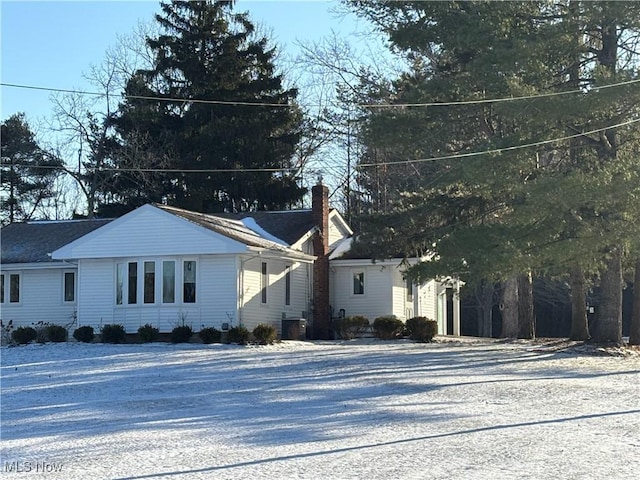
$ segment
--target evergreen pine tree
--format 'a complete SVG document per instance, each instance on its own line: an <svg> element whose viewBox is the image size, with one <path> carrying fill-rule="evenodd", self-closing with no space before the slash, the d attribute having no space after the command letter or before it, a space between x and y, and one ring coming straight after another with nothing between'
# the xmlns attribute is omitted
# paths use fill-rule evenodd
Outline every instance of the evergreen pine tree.
<svg viewBox="0 0 640 480"><path fill-rule="evenodd" d="M306 190L299 185L291 159L301 134L302 114L295 103L296 89L283 89L283 77L275 72L275 53L266 38L257 36L247 14L232 13L233 1L174 1L160 4L163 12L155 17L163 33L147 41L155 56L152 68L138 71L127 84L127 95L153 97L156 101L132 97L122 104L114 124L122 142L120 163L127 166L123 153L133 138L140 140L147 153L171 151L163 165L172 172L158 174L153 188L138 189L137 196L156 201L162 199L177 206L205 212L260 210L285 208L300 201ZM122 176L125 183L141 184L139 175ZM146 155L150 161L158 156Z"/></svg>
<svg viewBox="0 0 640 480"><path fill-rule="evenodd" d="M398 191L394 210L376 219L366 237L382 257L393 250L420 254L436 252L434 260L420 264L413 273L423 278L457 273L469 282L502 279L533 270L554 275L582 271L595 272L604 266L603 283L611 293L600 326L610 333L597 336L600 341L618 341L622 243L633 240L633 229L622 220L636 211L629 193L637 191L637 156L621 153L621 145L637 136L636 115L639 94L636 83L609 89L596 87L638 78L633 68L621 69L621 65L633 65L638 59L625 42L632 41L640 27L640 12L633 2L573 2L552 4L545 2L375 2L353 1L354 6L387 33L393 45L411 61L411 71L397 80L387 102L401 104L530 96L527 100L414 108L408 107L374 110L367 118L365 142L379 151L390 145L405 158L444 157L433 162L397 163L415 168L421 187L411 192ZM546 143L549 139L577 135L572 141ZM538 148L514 149L510 146L538 142ZM585 338L584 324L576 326L576 335ZM545 97L566 90L575 92L564 96ZM585 283L576 278L571 284L581 289ZM379 168L367 159L365 168ZM475 156L474 151L495 151ZM626 59L616 54L627 51ZM395 168L393 161L383 168ZM575 298L585 298L582 291Z"/></svg>
<svg viewBox="0 0 640 480"><path fill-rule="evenodd" d="M0 208L2 215L2 224L28 220L32 218L40 206L49 198L54 197L54 181L63 172L63 165L60 159L41 148L36 141L35 136L22 113L12 115L2 123L0 135L1 145L1 187Z"/></svg>

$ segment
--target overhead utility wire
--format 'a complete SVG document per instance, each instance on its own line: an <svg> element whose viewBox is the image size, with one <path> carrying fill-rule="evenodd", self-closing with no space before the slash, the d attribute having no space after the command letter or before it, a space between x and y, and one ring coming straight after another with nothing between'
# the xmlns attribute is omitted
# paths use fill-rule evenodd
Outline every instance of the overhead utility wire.
<svg viewBox="0 0 640 480"><path fill-rule="evenodd" d="M445 106L468 105L494 103L514 101L541 98L545 98L578 93L589 93L594 91L637 83L640 82L639 79L617 83L593 87L587 91L580 89L558 92L542 93L516 97L509 97L490 99L473 100L440 102L415 103L393 104L389 103L385 104L360 104L359 106L363 108L385 108L408 107L422 107Z"/></svg>
<svg viewBox="0 0 640 480"><path fill-rule="evenodd" d="M229 105L242 106L260 106L285 108L296 107L297 105L274 103L258 102L236 101L210 100L161 97L137 95L113 94L113 96L118 96L127 99L149 100L156 101L177 102L207 104ZM69 93L82 95L104 97L106 93L55 88L6 83L0 83L1 86L26 89L46 91L60 93Z"/></svg>
<svg viewBox="0 0 640 480"><path fill-rule="evenodd" d="M152 168L136 168L106 167L90 167L85 170L100 172L112 171L117 172L133 172L156 173L248 173L271 172L275 173L280 172L289 172L299 170L299 167L269 168L239 168L235 169L231 168L221 169L174 169ZM45 169L60 169L60 167L55 165L37 165L17 163L3 162L1 166L6 167L12 166L17 167Z"/></svg>
<svg viewBox="0 0 640 480"><path fill-rule="evenodd" d="M614 125L572 135L526 144L473 152L454 154L443 156L420 159L373 163L363 163L358 165L358 167L368 167L407 164L453 159L457 159L504 152L550 144L566 140L580 137L613 129L618 128L640 122L640 118L638 118ZM286 172L298 170L299 167L277 168L254 168L222 169L173 169L151 168L131 168L101 167L88 170L103 171L137 172L196 173L232 173L255 172ZM34 167L33 165L21 164L13 164L5 163L4 166L12 165L19 167ZM50 169L55 169L60 167L52 166L36 166L37 168Z"/></svg>
<svg viewBox="0 0 640 480"><path fill-rule="evenodd" d="M506 102L540 98L546 98L586 92L581 89L567 91L535 94L525 96L461 101L431 102L427 103L383 104L358 104L363 108L385 108L408 107L423 107L469 105ZM296 107L298 105L262 102L234 101L177 98L135 95L115 94L113 95L128 99L189 103L246 106L254 106L284 108ZM83 95L103 97L105 93L46 87L7 83L2 82L0 86L62 93L69 93ZM640 79L593 87L588 92L638 83ZM309 105L313 106L323 106L321 105Z"/></svg>
<svg viewBox="0 0 640 480"><path fill-rule="evenodd" d="M581 133L563 137L547 140L526 144L506 147L490 150L454 154L450 155L410 160L393 161L376 163L364 163L357 165L360 167L368 167L394 165L428 162L442 160L466 158L483 155L499 153L549 144L580 137L613 129L640 122L640 118L638 118L614 125Z"/></svg>

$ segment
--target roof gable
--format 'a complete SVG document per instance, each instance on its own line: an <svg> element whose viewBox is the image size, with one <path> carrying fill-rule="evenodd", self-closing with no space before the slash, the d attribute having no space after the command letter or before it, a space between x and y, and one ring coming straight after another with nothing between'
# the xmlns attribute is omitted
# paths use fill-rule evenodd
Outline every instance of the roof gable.
<svg viewBox="0 0 640 480"><path fill-rule="evenodd" d="M92 219L88 220L38 221L11 224L2 228L0 232L1 240L1 251L0 262L4 264L17 263L40 263L52 261L50 254L59 248L111 222L113 219Z"/></svg>
<svg viewBox="0 0 640 480"><path fill-rule="evenodd" d="M243 253L252 248L265 249L286 253L293 253L286 247L264 238L245 226L242 222L189 211L169 206L147 204L115 220L110 224L60 248L53 253L54 258L67 259L92 258L108 258L168 255L228 254Z"/></svg>

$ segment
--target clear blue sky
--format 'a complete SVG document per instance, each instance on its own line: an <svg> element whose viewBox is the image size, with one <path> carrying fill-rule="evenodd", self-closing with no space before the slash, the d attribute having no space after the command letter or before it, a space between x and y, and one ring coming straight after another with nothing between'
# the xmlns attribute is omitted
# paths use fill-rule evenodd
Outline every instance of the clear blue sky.
<svg viewBox="0 0 640 480"><path fill-rule="evenodd" d="M3 83L9 83L67 89L92 89L82 77L93 64L100 64L107 49L116 43L117 36L131 34L138 23L151 21L154 14L160 12L159 1L144 0L134 1L56 1L0 0L1 29L1 78ZM362 22L351 16L345 18L335 15L336 1L310 0L238 0L236 11L249 11L252 20L272 30L276 42L289 54L295 54L295 43L317 41L335 31L346 36L362 26ZM51 111L50 92L1 87L1 120L19 111L25 112L30 123L49 115Z"/></svg>

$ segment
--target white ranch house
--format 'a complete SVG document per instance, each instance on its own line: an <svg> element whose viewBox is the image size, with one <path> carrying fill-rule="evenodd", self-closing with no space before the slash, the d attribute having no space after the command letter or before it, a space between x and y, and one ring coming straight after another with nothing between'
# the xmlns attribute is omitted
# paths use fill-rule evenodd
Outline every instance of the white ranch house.
<svg viewBox="0 0 640 480"><path fill-rule="evenodd" d="M401 258L374 263L368 259L350 259L347 245L353 233L337 211L328 209L327 188L319 184L313 188L313 208L309 210L212 215L201 214L163 205L148 204L114 220L43 221L13 224L1 229L0 298L1 318L5 323L12 319L14 327L28 326L40 321L71 327L89 325L98 331L104 324L121 323L128 333L135 333L140 326L149 323L166 332L183 323L190 325L195 331L212 326L220 330L241 324L251 330L260 323L268 323L280 330L282 318L305 318L309 323L309 337L327 338L331 315L364 315L372 321L379 316L393 314L404 320L420 315L439 320L439 334L459 334L460 315L458 297L448 284L432 281L420 286L408 284L402 276Z"/></svg>

